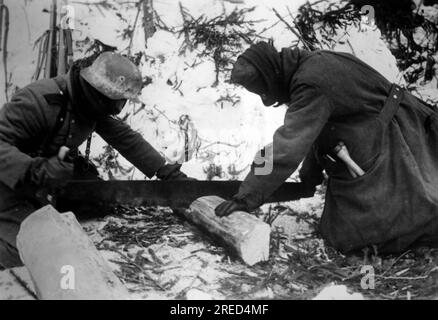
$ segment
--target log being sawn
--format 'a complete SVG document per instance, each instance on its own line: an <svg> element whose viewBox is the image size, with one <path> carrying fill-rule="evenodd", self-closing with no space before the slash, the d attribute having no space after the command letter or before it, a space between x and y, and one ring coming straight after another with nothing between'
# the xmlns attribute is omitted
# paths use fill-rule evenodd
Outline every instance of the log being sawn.
<svg viewBox="0 0 438 320"><path fill-rule="evenodd" d="M72 213L61 214L49 205L30 215L21 225L17 240L17 246L21 259L31 275L38 299L61 300L122 300L129 299L128 291L112 271L108 264L100 254L92 242L86 234Z"/></svg>
<svg viewBox="0 0 438 320"><path fill-rule="evenodd" d="M215 208L225 200L215 196L209 196L200 198L192 203L189 209L180 211L188 221L192 223L207 233L230 249L247 264L251 266L259 262L268 260L269 256L270 234L270 226L254 216L246 212L241 211L237 211L226 217L217 217L215 213Z"/></svg>

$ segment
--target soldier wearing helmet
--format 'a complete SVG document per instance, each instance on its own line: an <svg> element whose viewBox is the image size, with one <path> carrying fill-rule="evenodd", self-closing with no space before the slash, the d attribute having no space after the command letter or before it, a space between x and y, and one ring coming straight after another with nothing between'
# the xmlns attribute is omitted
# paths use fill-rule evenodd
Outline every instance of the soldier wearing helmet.
<svg viewBox="0 0 438 320"><path fill-rule="evenodd" d="M76 150L94 131L99 135L149 178L156 177L163 180L189 179L180 170L180 165L171 165L139 134L115 116L120 113L128 100L137 100L143 86L142 76L137 67L125 57L115 53L105 52L98 56L91 66L82 68L76 63L67 74L50 79L39 80L18 91L11 100L0 109L0 269L21 265L16 246L16 238L21 222L30 214L43 205L36 195L41 188L45 186L50 179L97 179L97 169L84 172L83 165L88 163ZM70 150L67 158L61 157L59 152L64 149Z"/></svg>

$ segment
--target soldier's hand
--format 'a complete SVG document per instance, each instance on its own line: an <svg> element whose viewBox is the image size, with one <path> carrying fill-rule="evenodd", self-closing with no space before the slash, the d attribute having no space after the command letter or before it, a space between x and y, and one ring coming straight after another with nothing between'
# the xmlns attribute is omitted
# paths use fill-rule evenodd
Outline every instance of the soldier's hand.
<svg viewBox="0 0 438 320"><path fill-rule="evenodd" d="M60 160L57 156L50 158L39 158L34 161L30 167L27 173L27 179L33 184L37 186L42 186L46 185L48 180L55 179L60 179L69 180L73 178L73 164L65 161Z"/></svg>
<svg viewBox="0 0 438 320"><path fill-rule="evenodd" d="M236 211L248 211L247 205L242 201L234 200L229 200L231 201L226 201L222 203L216 207L215 212L216 216L220 217L224 217L229 215Z"/></svg>
<svg viewBox="0 0 438 320"><path fill-rule="evenodd" d="M71 179L73 176L73 171L74 167L73 164L65 161L61 161L58 157L53 157L49 159L48 159L45 166L45 175L46 175L48 179Z"/></svg>

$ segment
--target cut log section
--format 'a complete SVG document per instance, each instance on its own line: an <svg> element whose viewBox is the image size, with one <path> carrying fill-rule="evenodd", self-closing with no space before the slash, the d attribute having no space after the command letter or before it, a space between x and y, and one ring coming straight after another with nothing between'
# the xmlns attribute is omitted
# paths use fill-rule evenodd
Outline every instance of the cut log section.
<svg viewBox="0 0 438 320"><path fill-rule="evenodd" d="M92 242L88 237L72 213L61 214L49 205L35 212L23 221L17 239L17 245L22 261L29 271L39 299L62 300L108 300L115 299L120 300L129 299L128 291L112 271L108 264L100 254Z"/></svg>
<svg viewBox="0 0 438 320"><path fill-rule="evenodd" d="M229 248L247 264L251 266L259 262L268 260L269 256L270 234L270 226L247 212L237 211L227 217L217 217L215 213L215 208L224 201L222 198L214 196L200 198L193 202L188 210L181 211L185 218L198 227L209 234Z"/></svg>

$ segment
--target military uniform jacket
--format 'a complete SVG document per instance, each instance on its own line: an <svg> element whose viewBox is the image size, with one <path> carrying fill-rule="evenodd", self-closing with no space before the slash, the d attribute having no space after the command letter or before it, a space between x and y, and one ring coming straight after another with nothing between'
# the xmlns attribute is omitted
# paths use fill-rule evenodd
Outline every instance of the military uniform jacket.
<svg viewBox="0 0 438 320"><path fill-rule="evenodd" d="M0 210L8 206L8 198L24 178L26 172L33 161L38 161L39 157L49 157L56 156L61 146L66 146L73 150L82 144L92 132L98 133L105 141L116 149L130 162L149 177L153 177L157 171L165 162L162 156L138 133L134 131L121 120L115 117L109 116L97 122L89 121L77 116L70 108L69 112L61 113L61 106L72 99L68 98L71 91L69 76L65 75L55 79L46 79L35 82L20 90L15 94L10 102L5 104L0 110ZM55 128L60 123L59 128Z"/></svg>

